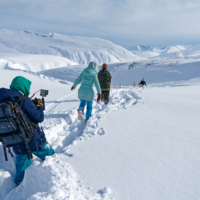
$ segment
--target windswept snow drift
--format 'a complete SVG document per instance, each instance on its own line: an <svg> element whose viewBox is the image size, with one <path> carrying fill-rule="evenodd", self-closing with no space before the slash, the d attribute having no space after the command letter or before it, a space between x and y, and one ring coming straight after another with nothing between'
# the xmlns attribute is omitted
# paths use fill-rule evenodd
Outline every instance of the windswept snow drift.
<svg viewBox="0 0 200 200"><path fill-rule="evenodd" d="M51 69L63 67L71 65L71 66L75 65L79 65L78 64L66 58L64 58L59 56L41 55L21 54L0 54L0 69L13 69L13 70L17 69L35 72Z"/></svg>
<svg viewBox="0 0 200 200"><path fill-rule="evenodd" d="M53 33L48 35L43 35L32 32L26 31L20 31L0 30L0 53L8 53L39 54L54 55L61 56L80 64L87 64L91 61L95 61L100 64L104 63L109 63L118 62L142 60L143 58L136 56L129 51L122 47L114 44L112 42L102 39L98 38L94 38L75 36L69 36L58 34Z"/></svg>

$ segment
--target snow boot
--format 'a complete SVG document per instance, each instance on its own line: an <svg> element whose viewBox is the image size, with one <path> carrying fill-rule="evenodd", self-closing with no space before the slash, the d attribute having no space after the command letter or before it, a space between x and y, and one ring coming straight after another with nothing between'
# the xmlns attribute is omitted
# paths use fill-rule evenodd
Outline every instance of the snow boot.
<svg viewBox="0 0 200 200"><path fill-rule="evenodd" d="M110 100L106 100L103 102L107 105L109 101Z"/></svg>
<svg viewBox="0 0 200 200"><path fill-rule="evenodd" d="M83 115L82 110L79 110L78 113L78 118L79 120L83 120Z"/></svg>

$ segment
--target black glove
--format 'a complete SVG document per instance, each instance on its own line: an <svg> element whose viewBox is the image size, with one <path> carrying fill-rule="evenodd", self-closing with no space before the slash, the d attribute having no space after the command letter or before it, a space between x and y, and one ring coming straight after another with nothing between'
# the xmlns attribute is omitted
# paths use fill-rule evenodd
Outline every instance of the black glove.
<svg viewBox="0 0 200 200"><path fill-rule="evenodd" d="M38 100L37 98L33 99L32 101L34 104L35 106L37 104Z"/></svg>
<svg viewBox="0 0 200 200"><path fill-rule="evenodd" d="M32 100L35 106L37 107L42 106L43 108L44 104L43 106L43 101L40 99L34 98L36 99Z"/></svg>

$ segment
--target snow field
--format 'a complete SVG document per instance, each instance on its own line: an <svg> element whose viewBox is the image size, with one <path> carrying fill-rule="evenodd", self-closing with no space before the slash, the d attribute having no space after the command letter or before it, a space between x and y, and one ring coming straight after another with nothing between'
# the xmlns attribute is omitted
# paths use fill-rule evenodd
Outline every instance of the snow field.
<svg viewBox="0 0 200 200"><path fill-rule="evenodd" d="M76 145L82 141L89 140L92 136L102 135L106 133L105 129L100 128L100 122L105 118L106 114L114 110L125 109L134 105L138 105L142 99L137 93L131 89L116 89L111 91L111 100L107 106L102 102L94 105L93 115L87 123L77 120L77 108L79 104L79 100L77 100L77 92L72 92L67 95L61 97L55 101L46 101L45 120L42 125L47 136L48 141L56 151L56 154L47 158L43 163L36 157L35 157L31 166L26 171L24 180L22 184L16 188L13 183L13 178L15 174L14 164L9 155L10 170L4 161L1 168L3 172L1 176L2 184L8 181L4 191L1 195L3 198L11 200L16 198L16 196L20 199L74 199L113 199L110 195L112 195L110 188L105 186L96 191L92 191L92 188L88 189L85 189L83 184L79 179L73 168L68 163L68 159L74 156L70 152L74 145ZM4 159L3 151L0 149L2 161ZM31 74L27 76L32 76Z"/></svg>
<svg viewBox="0 0 200 200"><path fill-rule="evenodd" d="M102 137L94 137L84 143L80 143L74 147L71 151L76 158L69 160L70 165L73 166L83 180L86 186L92 185L95 190L101 187L106 183L111 189L116 199L120 199L133 200L138 199L147 200L167 200L171 199L178 200L188 200L192 199L196 200L200 198L200 194L199 190L200 184L199 178L200 174L199 170L200 164L199 156L200 152L199 144L200 138L198 133L200 128L199 121L200 104L199 102L200 96L198 92L200 88L199 82L194 81L171 87L171 85L160 87L152 87L148 89L133 89L141 94L145 98L140 106L134 106L127 109L108 113L102 121L100 128L106 130L106 134ZM94 170L88 172L90 168Z"/></svg>
<svg viewBox="0 0 200 200"><path fill-rule="evenodd" d="M132 68L130 63L124 63L120 65L115 65L114 69L112 70L112 74L113 78L112 81L112 85L120 86L118 85L121 84L124 86L132 85L135 80L137 84L142 80L143 77L147 81L147 85L150 84L154 84L154 85L162 83L179 81L188 80L195 78L198 78L200 75L199 67L200 63L199 60L186 60L188 61L182 60L171 60L171 59L164 61L160 60L156 60L152 61L153 60L139 62L134 64Z"/></svg>
<svg viewBox="0 0 200 200"><path fill-rule="evenodd" d="M23 184L15 188L13 181L15 174L15 168L13 162L9 155L9 162L5 163L2 148L0 148L0 155L2 162L0 165L1 172L0 181L2 190L0 194L3 199L13 199L19 196L20 199L100 199L114 199L113 196L117 199L139 199L169 199L171 194L174 198L179 200L179 196L185 200L191 197L198 199L198 192L195 190L193 182L198 186L198 181L193 177L198 177L198 172L194 169L199 167L194 160L198 157L190 157L191 153L198 152L197 144L190 150L193 140L197 136L193 135L189 139L185 131L197 130L196 120L187 120L187 129L180 129L181 123L174 123L174 118L170 119L172 110L175 109L180 99L189 97L186 105L190 105L191 99L199 99L193 93L199 89L195 85L199 83L198 79L191 80L189 81L162 83L162 76L169 80L170 78L163 68L163 73L160 74L160 82L152 84L149 88L141 89L130 87L117 88L112 88L110 101L108 106L101 102L97 104L94 102L93 115L86 124L77 120L77 108L79 104L77 97L77 91L70 92L70 83L60 84L58 80L34 73L27 73L19 71L1 70L2 77L1 82L3 87L9 87L10 80L17 75L23 75L33 82L31 93L36 92L39 88L48 89L50 92L46 99L45 121L42 125L47 136L48 141L56 151L55 155L42 162L37 157L33 161L33 165L27 169ZM184 113L182 112L177 116L187 118L186 113L190 113L188 119L193 119L193 110L199 106L194 104ZM198 67L198 63L195 63L193 71L189 76L193 77ZM168 150L169 142L163 142L164 138L168 141L175 141L171 147L172 150ZM133 144L130 134L134 133L138 135ZM183 89L172 92L171 86L176 86ZM176 130L177 134L175 138L173 132L169 137L168 134L172 130ZM185 68L180 68L184 71L182 78L187 72L188 64ZM38 184L31 187L30 183L34 182L36 177ZM187 160L191 165L184 161L182 155L187 155ZM142 113L147 113L151 117L146 119ZM166 94L156 87L162 88L166 88ZM145 102L145 110L143 106L134 106ZM180 110L184 110L185 103L181 105ZM166 115L166 120L160 120L164 115ZM126 115L122 113L125 111L115 112L126 109ZM116 72L122 73L123 69L117 70ZM157 131L151 136L151 130ZM149 102L154 102L156 103L149 106ZM181 142L177 141L184 136L184 138ZM194 194L193 196L189 195L191 190ZM157 121L152 120L156 115ZM144 74L148 72L142 68ZM163 132L158 139L159 132ZM10 79L6 78L9 72ZM182 176L185 183L180 180ZM124 70L129 66L124 65ZM148 79L153 82L153 77ZM191 141L187 146L186 141ZM117 74L113 74L114 80ZM154 106L154 110L148 111ZM161 150L163 146L167 150ZM168 110L167 115L163 113ZM180 173L176 174L178 168ZM181 194L182 189L186 191ZM177 99L173 96L177 94ZM174 97L170 99L168 95ZM194 173L189 173L189 171L194 171ZM165 158L160 160L161 156ZM173 190L173 181L175 185ZM185 189L188 184L188 190ZM103 141L104 145L100 146ZM183 148L185 153L182 154ZM148 94L143 98L144 94ZM176 145L178 149L174 149ZM126 185L126 189L122 188ZM141 125L144 125L143 130ZM166 127L163 131L163 126ZM159 104L163 106L158 107ZM188 94L183 96L184 93Z"/></svg>
<svg viewBox="0 0 200 200"><path fill-rule="evenodd" d="M164 83L169 84L169 82L173 82L172 84L177 81L188 81L188 80L200 77L199 67L200 63L200 59L175 59L171 58L167 59L153 58L155 59L149 59L144 61L136 62L129 62L108 64L108 69L112 75L112 81L111 86L112 88L115 84L118 88L120 83L124 86L131 86L135 82L138 84L144 77L147 81L147 85L150 84L155 86ZM65 81L69 81L74 82L77 77L87 65L76 65L75 66L71 66L59 68L51 70L46 70L38 72L48 77L53 77ZM99 66L99 70L103 67Z"/></svg>
<svg viewBox="0 0 200 200"><path fill-rule="evenodd" d="M13 178L9 172L1 168L4 168L0 166L1 170L0 168L0 188L1 188L0 192L0 196L3 200L9 192L14 188L15 188L15 184L14 183ZM3 158L0 160L4 159L4 155L0 157ZM2 145L0 145L0 148L2 148ZM14 173L13 174L14 176Z"/></svg>
<svg viewBox="0 0 200 200"><path fill-rule="evenodd" d="M75 172L72 167L71 167L66 163L68 162L66 156L62 154L55 154L52 156L46 158L44 162L42 162L36 158L33 162L31 166L26 170L26 174L24 179L21 185L7 195L5 199L9 200L16 199L16 194L18 199L26 199L31 200L35 199L40 200L48 200L63 199L76 200L74 199L80 200L84 199L93 200L97 200L101 199L99 195L89 191L89 190L84 189Z"/></svg>

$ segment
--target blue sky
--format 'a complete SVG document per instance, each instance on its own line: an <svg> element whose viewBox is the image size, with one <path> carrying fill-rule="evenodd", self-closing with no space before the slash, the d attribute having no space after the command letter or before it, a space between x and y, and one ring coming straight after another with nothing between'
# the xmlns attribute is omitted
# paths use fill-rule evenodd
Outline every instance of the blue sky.
<svg viewBox="0 0 200 200"><path fill-rule="evenodd" d="M116 44L125 45L138 45L136 44L159 46L182 44L195 44L200 43L200 28L199 24L200 14L200 0L113 0L0 0L0 29L23 30L28 30L43 33L55 32L70 35L76 35L94 37L98 37L110 40Z"/></svg>

